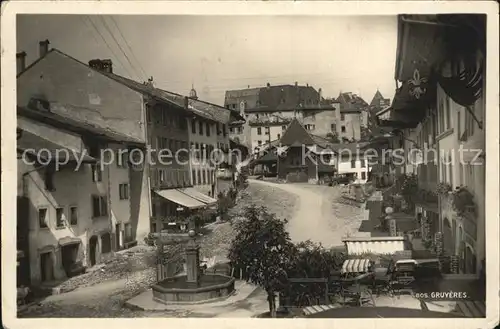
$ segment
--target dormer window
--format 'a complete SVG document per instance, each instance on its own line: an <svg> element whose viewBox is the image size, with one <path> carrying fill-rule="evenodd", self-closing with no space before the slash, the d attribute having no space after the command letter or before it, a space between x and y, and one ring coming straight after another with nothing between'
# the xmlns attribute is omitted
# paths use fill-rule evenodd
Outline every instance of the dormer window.
<svg viewBox="0 0 500 329"><path fill-rule="evenodd" d="M34 97L30 99L28 103L28 108L41 111L50 112L50 102L45 99L40 98L36 97Z"/></svg>

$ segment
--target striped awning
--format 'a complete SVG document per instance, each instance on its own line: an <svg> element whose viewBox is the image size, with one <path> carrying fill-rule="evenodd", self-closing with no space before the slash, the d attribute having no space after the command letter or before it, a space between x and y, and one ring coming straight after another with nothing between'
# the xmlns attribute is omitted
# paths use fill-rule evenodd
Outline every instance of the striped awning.
<svg viewBox="0 0 500 329"><path fill-rule="evenodd" d="M189 209L196 209L203 208L207 206L205 203L191 197L181 192L176 189L167 189L163 190L156 191L156 195L157 194L163 198L164 198L181 206L185 207Z"/></svg>
<svg viewBox="0 0 500 329"><path fill-rule="evenodd" d="M193 198L206 204L210 206L216 204L217 200L196 190L195 188L189 187L187 188L182 188L176 189L179 191Z"/></svg>
<svg viewBox="0 0 500 329"><path fill-rule="evenodd" d="M369 272L371 266L371 262L370 259L347 259L343 264L342 269L342 273L364 273Z"/></svg>

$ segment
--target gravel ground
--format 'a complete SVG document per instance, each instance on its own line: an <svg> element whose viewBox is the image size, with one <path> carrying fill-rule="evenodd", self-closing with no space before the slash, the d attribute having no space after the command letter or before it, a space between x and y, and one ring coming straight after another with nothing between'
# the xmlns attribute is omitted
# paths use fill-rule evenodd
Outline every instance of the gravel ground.
<svg viewBox="0 0 500 329"><path fill-rule="evenodd" d="M94 317L196 317L196 313L188 312L147 312L129 309L123 306L127 300L148 288L156 280L155 259L154 247L138 246L125 251L116 253L113 260L96 268L91 272L67 280L61 287L66 290L78 289L63 294L50 296L42 302L28 307L18 312L18 317L26 318L39 317L77 317L81 318ZM261 205L265 203L269 210L284 218L289 218L294 214L297 197L292 194L281 191L263 186L251 184L242 194L237 204L231 211L235 214L242 210L246 205L253 204ZM234 231L230 223L216 223L209 228L211 232L200 239L201 257L210 257L225 258L230 242L234 235Z"/></svg>

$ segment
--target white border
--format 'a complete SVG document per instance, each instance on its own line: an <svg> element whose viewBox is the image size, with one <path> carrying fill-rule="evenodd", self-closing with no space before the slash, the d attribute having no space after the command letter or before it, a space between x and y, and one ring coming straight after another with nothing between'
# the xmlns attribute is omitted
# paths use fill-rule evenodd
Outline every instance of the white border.
<svg viewBox="0 0 500 329"><path fill-rule="evenodd" d="M300 328L313 325L317 328L370 328L383 327L383 329L409 327L440 328L446 327L461 328L492 328L498 323L499 311L499 199L499 113L498 100L499 80L498 57L498 5L493 1L343 1L326 2L322 1L295 2L283 1L272 2L230 1L187 2L183 1L84 1L14 1L2 4L1 31L2 50L1 64L2 166L2 312L3 322L7 328L75 328L117 326L126 328L170 326L176 328L186 328L199 325L203 327L212 326L217 329L230 328L251 328L256 325L289 328ZM386 15L395 15L401 13L424 14L447 13L488 13L487 55L486 118L486 199L487 309L487 319L296 319L292 320L260 319L152 319L148 318L132 319L16 319L15 263L15 238L16 196L15 191L17 172L15 157L15 132L13 128L15 120L16 87L15 76L16 30L15 13L60 14L80 14L185 15Z"/></svg>

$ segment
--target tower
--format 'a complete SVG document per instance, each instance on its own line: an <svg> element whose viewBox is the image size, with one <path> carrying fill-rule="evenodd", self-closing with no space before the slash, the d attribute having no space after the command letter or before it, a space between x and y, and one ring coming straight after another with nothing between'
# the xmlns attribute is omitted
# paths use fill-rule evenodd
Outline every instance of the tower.
<svg viewBox="0 0 500 329"><path fill-rule="evenodd" d="M196 89L195 91L194 86L193 84L189 94L189 98L196 100L198 99Z"/></svg>

